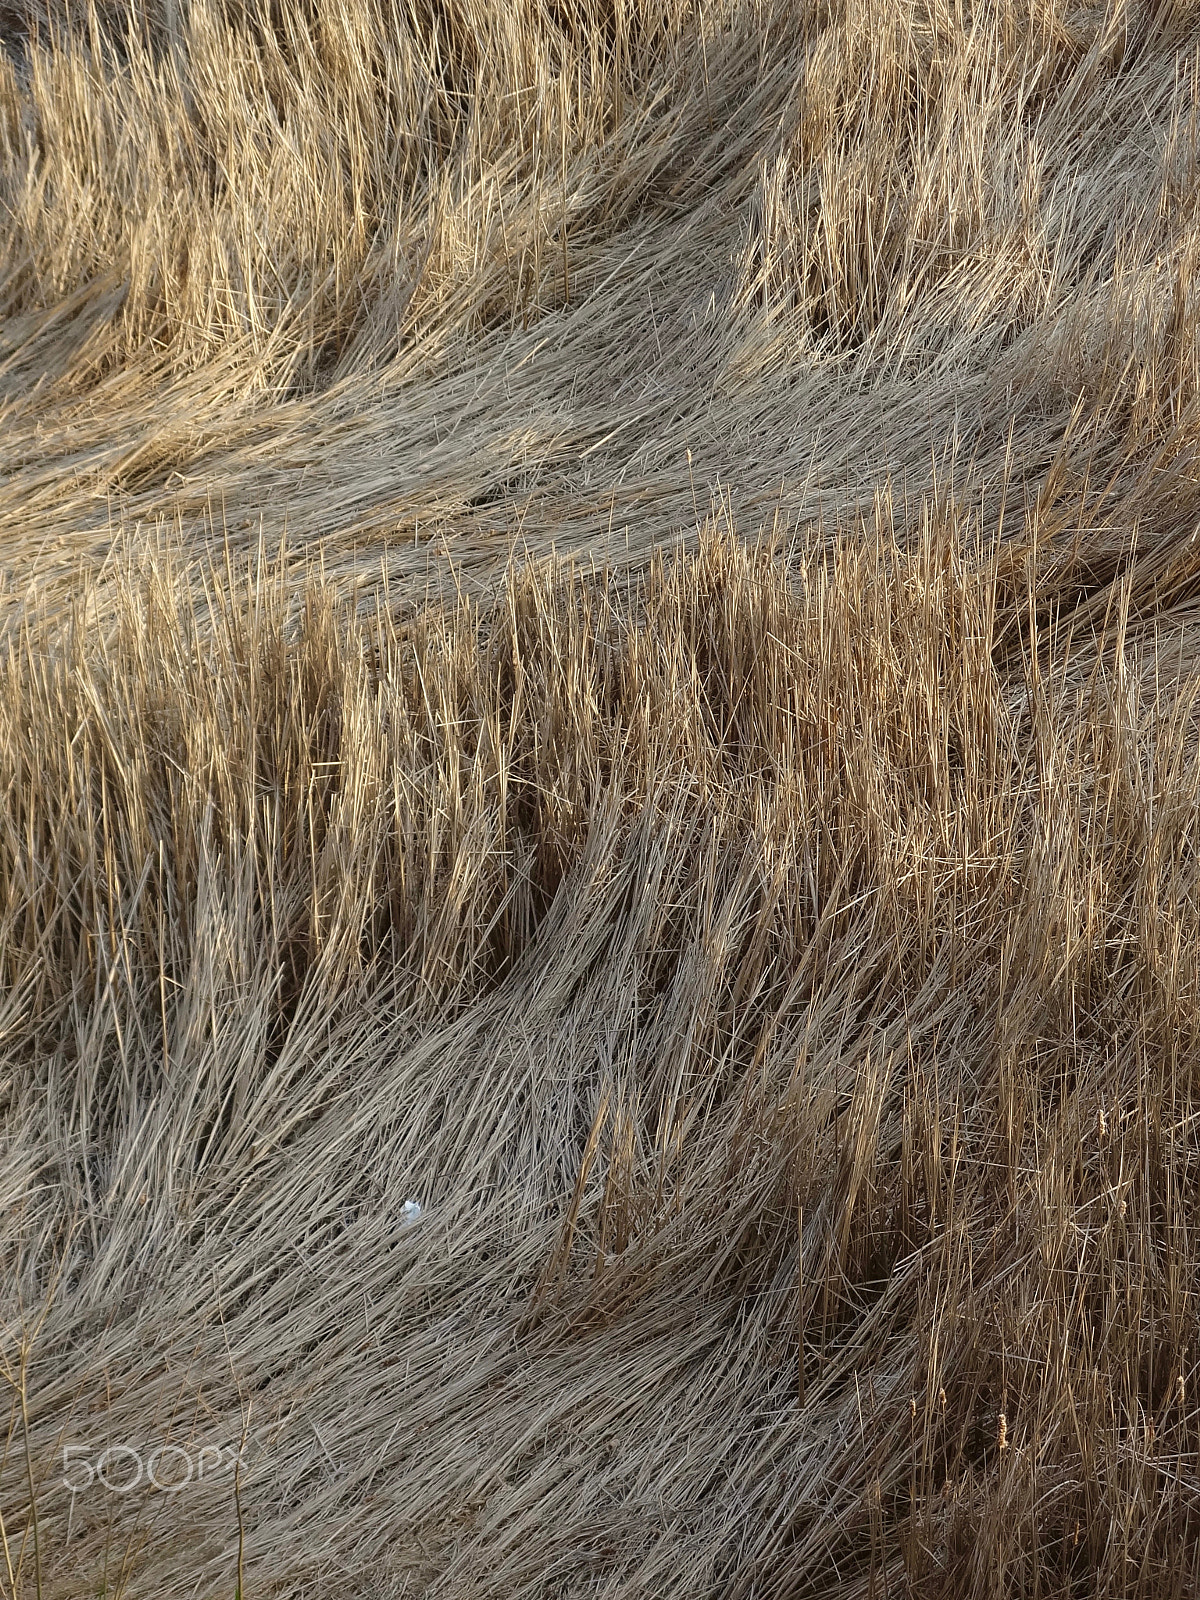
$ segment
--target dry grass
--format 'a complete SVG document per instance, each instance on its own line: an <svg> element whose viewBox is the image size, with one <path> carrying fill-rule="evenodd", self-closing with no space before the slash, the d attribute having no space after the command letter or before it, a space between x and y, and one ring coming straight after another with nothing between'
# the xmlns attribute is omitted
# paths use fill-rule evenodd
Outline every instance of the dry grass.
<svg viewBox="0 0 1200 1600"><path fill-rule="evenodd" d="M207 1596L1190 1596L1200 1580L1200 16L1182 0L561 0L48 1L0 9L0 1066L3 1299L0 1596ZM176 1492L63 1488L63 1447L245 1453Z"/></svg>

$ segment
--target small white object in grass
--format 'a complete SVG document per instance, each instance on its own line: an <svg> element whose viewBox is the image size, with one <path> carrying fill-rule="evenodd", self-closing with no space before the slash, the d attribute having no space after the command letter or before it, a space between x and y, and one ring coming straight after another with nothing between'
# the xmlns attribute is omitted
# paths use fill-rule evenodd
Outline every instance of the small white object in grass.
<svg viewBox="0 0 1200 1600"><path fill-rule="evenodd" d="M405 1201L401 1209L401 1225L407 1227L419 1220L423 1213L423 1207L418 1200L410 1198Z"/></svg>

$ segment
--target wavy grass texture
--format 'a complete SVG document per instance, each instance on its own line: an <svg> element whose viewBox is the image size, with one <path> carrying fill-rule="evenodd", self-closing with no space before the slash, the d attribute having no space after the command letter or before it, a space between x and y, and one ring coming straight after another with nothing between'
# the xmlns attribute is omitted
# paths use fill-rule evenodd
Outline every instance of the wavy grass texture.
<svg viewBox="0 0 1200 1600"><path fill-rule="evenodd" d="M1200 23L1182 0L194 0L45 0L0 6L0 575L0 1600L60 1597L737 1597L1178 1597L1200 1588Z"/></svg>

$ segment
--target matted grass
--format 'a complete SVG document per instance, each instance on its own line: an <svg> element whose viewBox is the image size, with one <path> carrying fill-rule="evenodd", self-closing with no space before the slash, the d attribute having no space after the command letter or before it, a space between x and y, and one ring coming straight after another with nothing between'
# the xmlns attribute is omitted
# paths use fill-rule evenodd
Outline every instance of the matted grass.
<svg viewBox="0 0 1200 1600"><path fill-rule="evenodd" d="M1200 1103L1200 339L1200 19L1184 4L839 0L835 4L392 5L389 0L74 5L0 10L0 1064L3 1299L0 1597L105 1596L1189 1596L1200 1582Z"/></svg>

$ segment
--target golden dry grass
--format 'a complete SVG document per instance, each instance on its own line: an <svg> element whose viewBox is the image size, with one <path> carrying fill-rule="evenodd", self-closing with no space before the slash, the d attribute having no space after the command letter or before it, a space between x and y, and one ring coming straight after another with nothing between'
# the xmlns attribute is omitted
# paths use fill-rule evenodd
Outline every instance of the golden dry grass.
<svg viewBox="0 0 1200 1600"><path fill-rule="evenodd" d="M273 1596L1191 1596L1200 1581L1200 19L1185 0L155 0L0 5L0 1250L3 1268L0 1596ZM219 1466L177 1489L130 1483L132 1461L168 1446ZM92 1470L108 1448L111 1488L66 1489L62 1452Z"/></svg>

